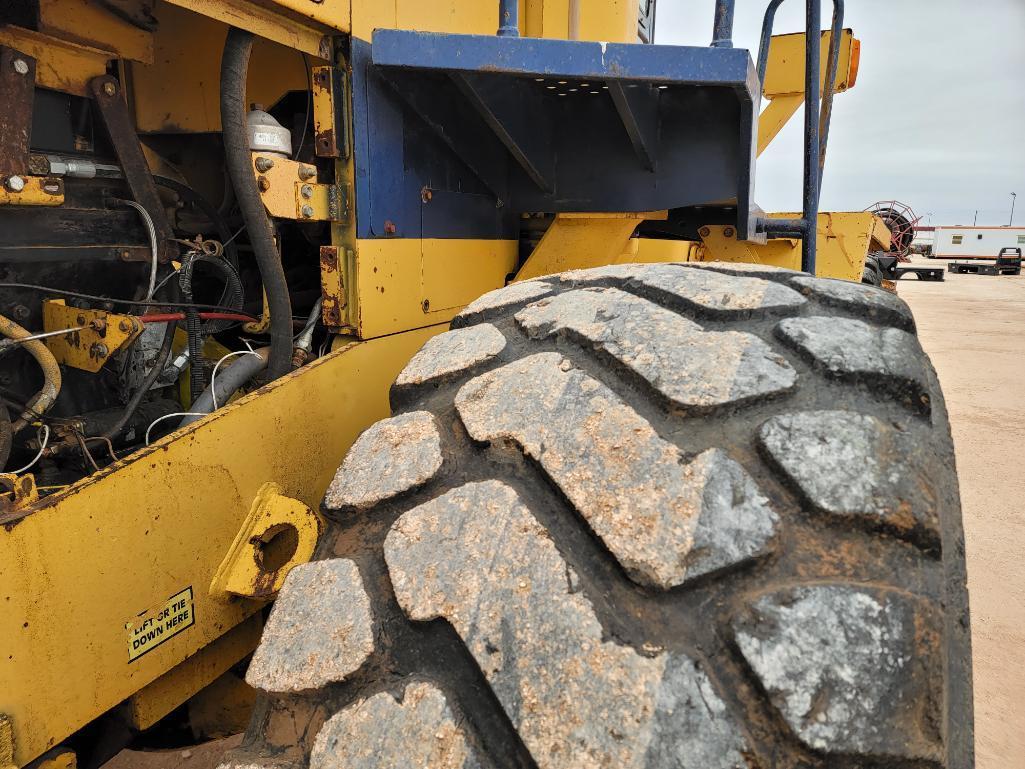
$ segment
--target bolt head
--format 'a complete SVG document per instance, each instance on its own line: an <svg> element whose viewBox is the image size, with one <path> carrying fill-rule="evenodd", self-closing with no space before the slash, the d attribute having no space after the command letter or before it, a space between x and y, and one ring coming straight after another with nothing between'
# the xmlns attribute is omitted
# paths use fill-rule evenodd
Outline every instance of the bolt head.
<svg viewBox="0 0 1025 769"><path fill-rule="evenodd" d="M710 229L707 227L701 227L698 232L701 237L707 237L710 233Z"/></svg>
<svg viewBox="0 0 1025 769"><path fill-rule="evenodd" d="M13 307L12 314L15 320L25 320L30 316L30 311L28 307L19 303Z"/></svg>
<svg viewBox="0 0 1025 769"><path fill-rule="evenodd" d="M116 85L112 81L108 81L103 84L103 91L106 95L111 97L115 95L117 91Z"/></svg>
<svg viewBox="0 0 1025 769"><path fill-rule="evenodd" d="M106 357L108 353L108 349L105 344L99 343L94 343L90 348L90 353L98 358Z"/></svg>
<svg viewBox="0 0 1025 769"><path fill-rule="evenodd" d="M304 205L301 210L302 216L305 218L312 218L314 214L314 209L308 205Z"/></svg>
<svg viewBox="0 0 1025 769"><path fill-rule="evenodd" d="M12 192L21 192L25 189L26 183L23 177L17 175L13 175L8 177L5 183L7 189Z"/></svg>
<svg viewBox="0 0 1025 769"><path fill-rule="evenodd" d="M28 74L30 68L27 62L21 58L16 58L13 62L13 68L16 73L23 76Z"/></svg>
<svg viewBox="0 0 1025 769"><path fill-rule="evenodd" d="M258 180L258 187L260 191L264 192L270 189L270 181L265 177L261 176Z"/></svg>
<svg viewBox="0 0 1025 769"><path fill-rule="evenodd" d="M124 320L121 320L118 325L119 330L126 333L130 330L130 326L128 322Z"/></svg>
<svg viewBox="0 0 1025 769"><path fill-rule="evenodd" d="M256 168L260 173L264 173L274 167L274 163L273 159L265 157L258 157L255 162Z"/></svg>
<svg viewBox="0 0 1025 769"><path fill-rule="evenodd" d="M310 185L306 184L301 186L301 193L302 197L308 199L312 198L313 193L313 189Z"/></svg>
<svg viewBox="0 0 1025 769"><path fill-rule="evenodd" d="M301 164L299 167L298 172L299 178L304 181L311 179L316 176L316 168L312 166Z"/></svg>
<svg viewBox="0 0 1025 769"><path fill-rule="evenodd" d="M734 229L730 227L726 227L723 233L725 237L733 237L735 233Z"/></svg>

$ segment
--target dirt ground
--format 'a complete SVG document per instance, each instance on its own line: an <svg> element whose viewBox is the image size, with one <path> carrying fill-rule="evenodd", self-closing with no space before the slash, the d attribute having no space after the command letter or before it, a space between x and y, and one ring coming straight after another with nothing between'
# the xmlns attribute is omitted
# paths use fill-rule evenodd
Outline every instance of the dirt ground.
<svg viewBox="0 0 1025 769"><path fill-rule="evenodd" d="M1025 500L1025 340L1025 278L949 275L944 283L919 282L911 277L898 282L898 293L912 306L922 341L938 372L952 420L966 530L973 641L977 769L1025 769L1025 545L1025 520L1021 500ZM123 751L103 769L214 769L222 752L238 743L238 736L188 750L146 752ZM920 260L924 264L935 265L943 263Z"/></svg>
<svg viewBox="0 0 1025 769"><path fill-rule="evenodd" d="M912 306L922 343L938 371L952 421L966 533L973 641L977 769L1016 769L1025 767L1025 524L1022 502L1025 498L1025 336L1025 277L949 275L944 283L919 282L912 276L898 282L898 293ZM943 260L921 260L922 264L943 265Z"/></svg>

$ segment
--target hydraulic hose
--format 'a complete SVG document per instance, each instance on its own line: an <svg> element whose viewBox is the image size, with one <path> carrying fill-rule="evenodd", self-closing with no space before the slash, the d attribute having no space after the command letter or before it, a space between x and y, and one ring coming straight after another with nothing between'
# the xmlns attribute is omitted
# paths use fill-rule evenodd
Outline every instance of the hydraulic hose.
<svg viewBox="0 0 1025 769"><path fill-rule="evenodd" d="M12 435L17 433L51 406L61 390L62 378L58 363L53 355L43 342L36 340L25 341L21 346L35 358L42 370L44 381L43 387L27 404L23 413L11 424ZM29 331L0 314L0 335L13 339L23 339L32 335ZM289 358L292 351L289 345Z"/></svg>
<svg viewBox="0 0 1025 769"><path fill-rule="evenodd" d="M225 368L198 398L194 400L189 409L191 413L183 417L178 427L183 427L202 418L197 414L207 414L213 411L216 391L216 403L225 404L237 390L265 369L267 364L269 350L261 349L254 354L243 354L231 365Z"/></svg>
<svg viewBox="0 0 1025 769"><path fill-rule="evenodd" d="M292 338L291 302L283 268L275 245L273 227L264 207L252 169L252 161L247 134L246 87L248 67L253 45L253 34L233 27L228 32L221 63L221 117L226 163L238 203L256 259L266 297L269 320L270 348L267 373L272 380L289 372L291 364Z"/></svg>

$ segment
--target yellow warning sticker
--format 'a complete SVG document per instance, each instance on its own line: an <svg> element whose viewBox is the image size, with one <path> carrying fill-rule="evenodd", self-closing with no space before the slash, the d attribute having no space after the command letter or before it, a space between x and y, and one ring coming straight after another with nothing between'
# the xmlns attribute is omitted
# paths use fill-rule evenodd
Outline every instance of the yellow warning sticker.
<svg viewBox="0 0 1025 769"><path fill-rule="evenodd" d="M193 589L189 586L160 605L144 612L125 624L127 635L129 662L132 662L195 624Z"/></svg>

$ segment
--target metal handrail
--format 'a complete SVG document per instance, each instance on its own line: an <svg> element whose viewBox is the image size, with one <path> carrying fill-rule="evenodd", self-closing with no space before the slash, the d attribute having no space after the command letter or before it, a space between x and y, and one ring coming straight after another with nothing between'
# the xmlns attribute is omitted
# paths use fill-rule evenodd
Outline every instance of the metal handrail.
<svg viewBox="0 0 1025 769"><path fill-rule="evenodd" d="M788 236L800 236L802 241L802 270L815 275L817 236L817 219L839 53L839 40L842 30L844 10L843 0L833 0L833 13L825 88L820 97L821 13L820 0L806 0L805 101L803 196L802 218L785 220L760 218L757 224L758 231L771 235ZM764 85L775 13L784 0L771 0L764 16L757 66L759 79Z"/></svg>
<svg viewBox="0 0 1025 769"><path fill-rule="evenodd" d="M519 37L518 4L518 0L500 0L499 5L499 27L497 31L497 36L515 37Z"/></svg>

